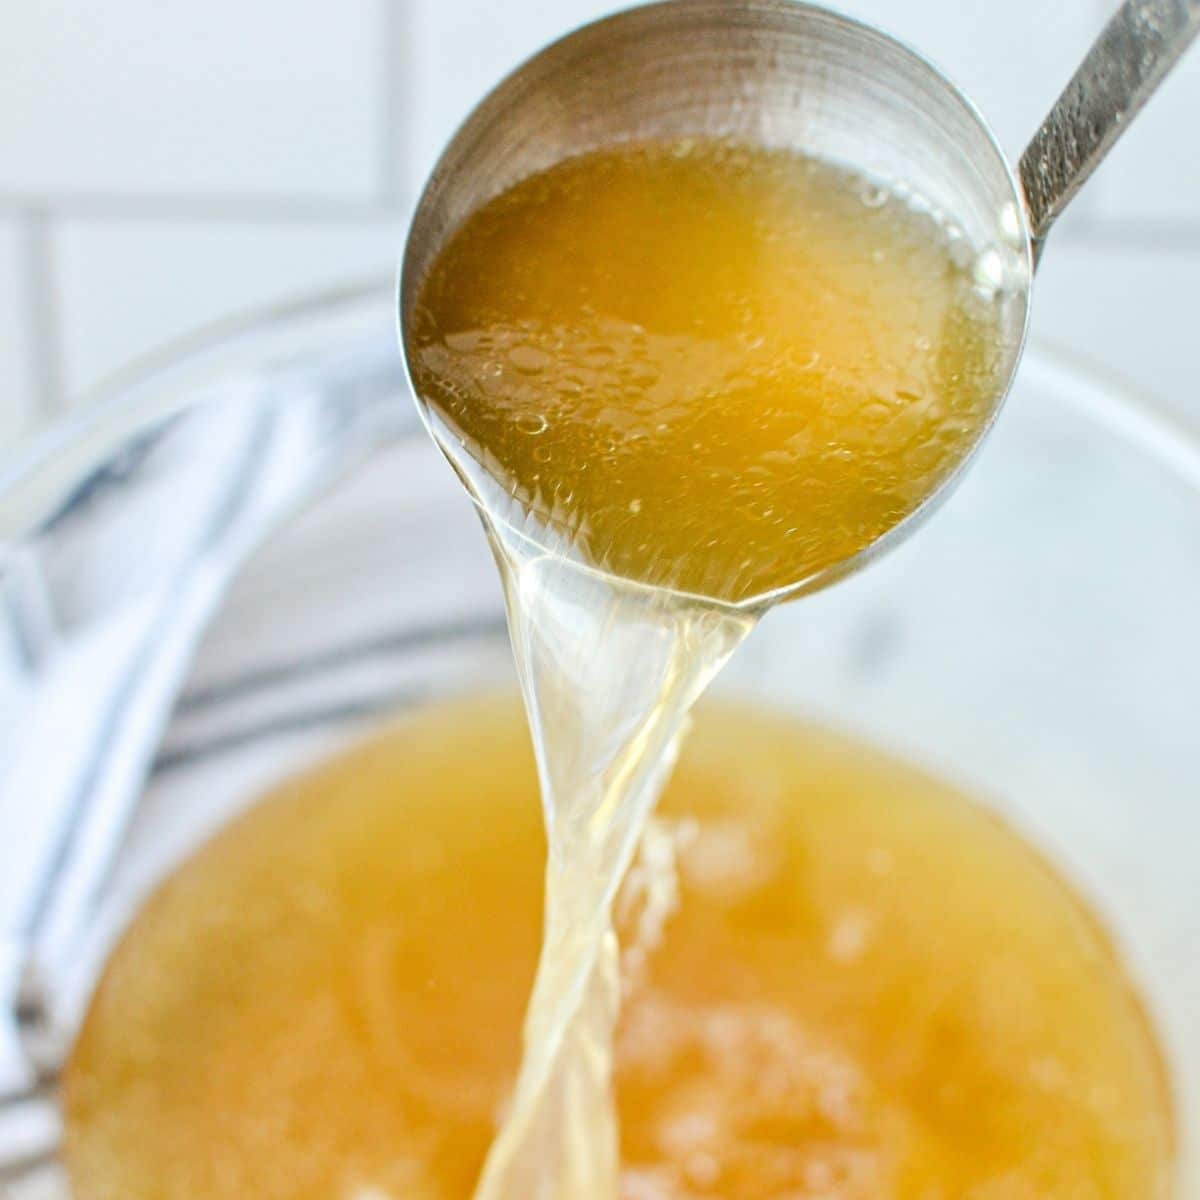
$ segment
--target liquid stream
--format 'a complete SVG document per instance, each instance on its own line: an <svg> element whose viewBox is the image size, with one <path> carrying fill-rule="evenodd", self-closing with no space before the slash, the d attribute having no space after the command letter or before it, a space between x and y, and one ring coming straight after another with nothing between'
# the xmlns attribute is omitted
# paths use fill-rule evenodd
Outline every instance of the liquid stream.
<svg viewBox="0 0 1200 1200"><path fill-rule="evenodd" d="M442 250L422 286L414 320L414 378L436 436L481 508L504 580L511 634L539 766L548 841L544 944L526 1023L521 1071L476 1192L476 1200L616 1200L619 1176L618 1132L612 1095L612 1040L620 997L612 902L674 760L689 708L750 629L770 594L833 572L914 512L966 456L991 413L1010 331L1000 296L982 285L974 257L931 217L865 180L810 158L714 141L687 140L583 155L519 183L468 218Z"/></svg>

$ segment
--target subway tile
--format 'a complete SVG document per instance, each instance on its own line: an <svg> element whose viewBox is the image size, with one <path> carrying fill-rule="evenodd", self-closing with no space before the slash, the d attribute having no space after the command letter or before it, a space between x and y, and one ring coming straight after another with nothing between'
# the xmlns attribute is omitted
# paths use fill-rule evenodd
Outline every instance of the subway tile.
<svg viewBox="0 0 1200 1200"><path fill-rule="evenodd" d="M0 54L0 193L161 193L362 197L375 188L382 115L379 74L385 60L377 45L378 4L404 0L208 0L200 5L138 0L94 4L63 0L8 4Z"/></svg>
<svg viewBox="0 0 1200 1200"><path fill-rule="evenodd" d="M0 382L0 460L35 426L37 416L35 398L30 301L25 259L24 231L16 219L0 219Z"/></svg>
<svg viewBox="0 0 1200 1200"><path fill-rule="evenodd" d="M1200 427L1200 391L1195 364L1197 292L1200 275L1200 240L1189 247L1169 243L1132 246L1106 244L1074 236L1049 245L1038 274L1032 316L1033 335L1063 347L1116 375L1138 390L1158 397L1194 427Z"/></svg>
<svg viewBox="0 0 1200 1200"><path fill-rule="evenodd" d="M1200 113L1200 46L1195 44L1139 115L1098 170L1093 183L1097 201L1093 215L1102 221L1139 225L1154 222L1200 226L1200 134L1196 131Z"/></svg>
<svg viewBox="0 0 1200 1200"><path fill-rule="evenodd" d="M66 394L75 401L111 372L140 356L212 322L311 292L394 275L403 233L399 222L274 224L79 220L63 222L53 240L54 273L62 307L62 340Z"/></svg>

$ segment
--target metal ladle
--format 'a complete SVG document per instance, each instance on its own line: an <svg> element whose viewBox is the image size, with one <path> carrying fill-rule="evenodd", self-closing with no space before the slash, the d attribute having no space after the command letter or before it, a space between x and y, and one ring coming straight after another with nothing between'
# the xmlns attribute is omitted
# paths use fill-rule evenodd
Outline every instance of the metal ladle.
<svg viewBox="0 0 1200 1200"><path fill-rule="evenodd" d="M401 272L399 306L406 360L411 354L411 319L420 282L445 241L475 208L512 184L567 157L620 141L691 136L719 136L799 151L845 164L919 200L958 232L974 255L977 279L1001 298L1004 363L991 414L993 420L1012 382L1023 348L1033 272L1052 224L1200 30L1200 0L1126 0L1103 30L1014 169L975 107L938 69L899 41L867 25L814 6L783 0L668 0L622 12L577 30L534 56L498 85L461 125L434 169L412 221ZM756 608L817 589L850 572L916 527L948 492L962 465L913 514L850 559L743 605ZM446 450L446 434L421 400L423 414ZM990 428L991 418L979 430L977 446Z"/></svg>

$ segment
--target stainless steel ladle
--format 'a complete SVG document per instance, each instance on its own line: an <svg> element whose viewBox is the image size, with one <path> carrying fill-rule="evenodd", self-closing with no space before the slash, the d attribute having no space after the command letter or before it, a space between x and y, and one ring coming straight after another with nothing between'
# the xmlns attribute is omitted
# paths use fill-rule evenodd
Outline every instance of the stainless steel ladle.
<svg viewBox="0 0 1200 1200"><path fill-rule="evenodd" d="M570 155L623 140L708 135L797 149L850 166L891 186L908 190L960 231L974 253L980 281L1001 295L1006 359L991 416L1000 409L1022 353L1033 273L1051 225L1200 30L1200 0L1125 0L1096 41L1014 169L972 103L929 62L887 34L824 9L787 0L671 0L625 11L580 29L538 53L498 85L469 116L444 151L424 191L411 226L401 272L399 305L406 359L418 283L447 238L471 211L509 185ZM759 607L824 586L857 567L918 525L946 494L959 469L915 513L852 559L744 604Z"/></svg>

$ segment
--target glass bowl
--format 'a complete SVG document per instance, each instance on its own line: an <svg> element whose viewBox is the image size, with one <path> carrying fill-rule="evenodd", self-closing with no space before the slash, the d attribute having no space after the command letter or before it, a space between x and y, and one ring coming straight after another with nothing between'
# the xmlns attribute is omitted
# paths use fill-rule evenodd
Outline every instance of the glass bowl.
<svg viewBox="0 0 1200 1200"><path fill-rule="evenodd" d="M391 290L382 286L325 298L224 331L136 372L0 470L0 1095L0 1188L18 1199L69 1195L57 1156L56 1076L111 941L161 875L272 780L321 756L399 709L451 691L513 683L498 582L470 503L420 427L401 378ZM952 499L920 534L850 580L771 613L716 684L853 731L962 783L1028 835L1090 897L1123 953L1165 1046L1178 1115L1180 1196L1200 1194L1200 625L1200 436L1169 424L1154 406L1034 342L994 434Z"/></svg>

